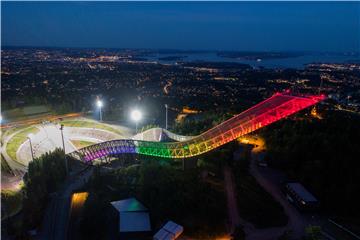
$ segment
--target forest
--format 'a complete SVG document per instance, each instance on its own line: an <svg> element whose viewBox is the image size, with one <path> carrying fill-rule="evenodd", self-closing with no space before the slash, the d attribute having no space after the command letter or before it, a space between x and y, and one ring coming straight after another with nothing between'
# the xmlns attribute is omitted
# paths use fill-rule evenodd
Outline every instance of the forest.
<svg viewBox="0 0 360 240"><path fill-rule="evenodd" d="M271 166L282 170L286 173L290 180L298 181L305 185L320 201L322 211L332 217L344 217L360 223L360 194L359 176L360 163L359 159L360 153L360 115L337 111L327 111L322 113L322 119L307 118L297 119L289 119L281 121L261 131L266 140L267 154L266 158Z"/></svg>

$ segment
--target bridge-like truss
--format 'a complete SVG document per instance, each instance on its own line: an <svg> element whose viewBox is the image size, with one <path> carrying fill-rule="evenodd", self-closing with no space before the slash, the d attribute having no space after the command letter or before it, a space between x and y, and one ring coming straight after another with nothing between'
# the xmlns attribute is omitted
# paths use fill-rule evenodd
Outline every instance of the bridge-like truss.
<svg viewBox="0 0 360 240"><path fill-rule="evenodd" d="M315 104L324 99L324 95L316 96L296 96L285 93L277 93L271 97L205 132L197 136L184 141L174 142L156 142L136 140L114 140L92 145L78 150L78 151L71 153L71 155L84 161L89 162L96 159L128 153L133 153L168 158L187 158L202 154L216 148L242 136L288 116L310 106Z"/></svg>

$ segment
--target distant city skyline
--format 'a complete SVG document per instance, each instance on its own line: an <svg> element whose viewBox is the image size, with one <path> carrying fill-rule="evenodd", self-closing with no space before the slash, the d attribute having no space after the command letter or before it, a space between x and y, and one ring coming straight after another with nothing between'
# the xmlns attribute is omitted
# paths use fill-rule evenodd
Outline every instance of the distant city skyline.
<svg viewBox="0 0 360 240"><path fill-rule="evenodd" d="M214 2L2 2L1 34L3 46L65 47L102 48L125 48L201 50L254 51L303 51L360 52L360 2L228 2L224 3Z"/></svg>

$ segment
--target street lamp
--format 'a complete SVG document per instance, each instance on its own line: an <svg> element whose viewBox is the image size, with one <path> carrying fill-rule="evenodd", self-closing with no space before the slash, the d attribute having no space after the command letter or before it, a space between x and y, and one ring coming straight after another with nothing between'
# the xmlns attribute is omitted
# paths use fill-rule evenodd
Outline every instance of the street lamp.
<svg viewBox="0 0 360 240"><path fill-rule="evenodd" d="M166 112L166 123L165 128L167 131L168 125L168 106L169 105L165 104Z"/></svg>
<svg viewBox="0 0 360 240"><path fill-rule="evenodd" d="M137 127L138 123L141 119L142 117L142 113L138 110L133 110L131 113L131 119L135 122L136 126L136 133L137 131Z"/></svg>
<svg viewBox="0 0 360 240"><path fill-rule="evenodd" d="M99 113L100 121L102 121L102 111L103 103L99 98L96 103L96 104L99 109Z"/></svg>
<svg viewBox="0 0 360 240"><path fill-rule="evenodd" d="M34 155L32 143L31 138L32 140L33 134L29 134L27 137L29 141L31 154L32 158L33 162L34 160Z"/></svg>
<svg viewBox="0 0 360 240"><path fill-rule="evenodd" d="M61 132L62 142L64 154L64 158L65 166L66 174L68 174L68 166L65 150L65 146L63 133L64 125L62 124L61 123L59 131L60 130Z"/></svg>

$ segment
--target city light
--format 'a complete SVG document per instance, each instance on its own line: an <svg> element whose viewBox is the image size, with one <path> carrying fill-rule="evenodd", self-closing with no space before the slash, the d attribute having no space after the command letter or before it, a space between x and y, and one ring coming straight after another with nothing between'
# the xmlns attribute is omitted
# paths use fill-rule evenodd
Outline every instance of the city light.
<svg viewBox="0 0 360 240"><path fill-rule="evenodd" d="M131 119L135 121L135 122L139 122L140 121L142 117L142 113L138 110L133 110L131 113Z"/></svg>

